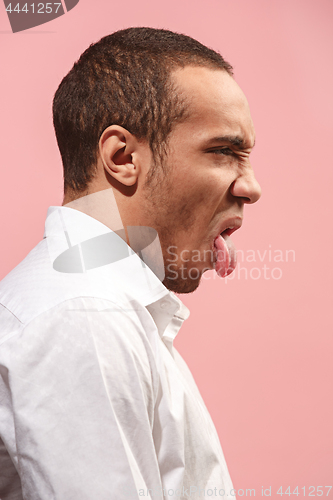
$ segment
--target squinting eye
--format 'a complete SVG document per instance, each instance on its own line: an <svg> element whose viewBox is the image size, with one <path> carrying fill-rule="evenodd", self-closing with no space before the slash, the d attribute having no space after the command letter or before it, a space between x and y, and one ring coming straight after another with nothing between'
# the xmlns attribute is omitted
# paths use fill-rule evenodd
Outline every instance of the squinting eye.
<svg viewBox="0 0 333 500"><path fill-rule="evenodd" d="M222 155L232 155L235 153L229 148L220 148L222 149L218 149L211 151L215 154Z"/></svg>

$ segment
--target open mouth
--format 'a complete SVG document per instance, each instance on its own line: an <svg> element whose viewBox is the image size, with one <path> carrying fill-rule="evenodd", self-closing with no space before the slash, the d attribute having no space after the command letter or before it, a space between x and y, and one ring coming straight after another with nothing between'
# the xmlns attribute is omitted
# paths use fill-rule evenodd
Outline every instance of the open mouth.
<svg viewBox="0 0 333 500"><path fill-rule="evenodd" d="M236 267L237 261L237 256L236 249L230 237L231 234L240 227L239 225L236 227L230 227L226 229L214 239L214 246L216 253L215 270L217 274L221 277L225 277L232 273Z"/></svg>

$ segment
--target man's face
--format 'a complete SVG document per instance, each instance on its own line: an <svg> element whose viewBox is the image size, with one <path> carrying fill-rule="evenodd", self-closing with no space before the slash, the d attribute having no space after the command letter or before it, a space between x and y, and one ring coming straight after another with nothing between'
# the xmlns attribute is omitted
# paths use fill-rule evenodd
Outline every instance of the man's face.
<svg viewBox="0 0 333 500"><path fill-rule="evenodd" d="M174 72L173 76L178 88L189 104L190 115L184 122L177 125L169 137L167 157L164 162L168 175L154 188L147 187L147 216L150 220L149 224L157 230L162 246L166 275L164 283L168 289L181 293L187 293L195 290L199 284L201 276L205 270L222 267L222 276L228 273L228 263L216 264L216 260L223 260L223 253L217 252L217 237L221 234L226 237L242 224L244 203L255 203L260 198L260 187L255 179L249 158L250 152L254 145L255 133L247 101L241 89L227 72L199 67L185 67Z"/></svg>

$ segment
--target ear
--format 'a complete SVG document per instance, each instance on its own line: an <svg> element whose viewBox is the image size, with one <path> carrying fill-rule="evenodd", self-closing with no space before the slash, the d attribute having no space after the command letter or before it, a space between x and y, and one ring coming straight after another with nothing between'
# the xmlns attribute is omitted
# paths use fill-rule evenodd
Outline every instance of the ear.
<svg viewBox="0 0 333 500"><path fill-rule="evenodd" d="M138 148L138 140L132 134L122 127L117 125L111 125L103 131L99 141L99 154L104 167L108 174L125 186L133 186L137 182L140 171L139 163L135 164L134 156Z"/></svg>

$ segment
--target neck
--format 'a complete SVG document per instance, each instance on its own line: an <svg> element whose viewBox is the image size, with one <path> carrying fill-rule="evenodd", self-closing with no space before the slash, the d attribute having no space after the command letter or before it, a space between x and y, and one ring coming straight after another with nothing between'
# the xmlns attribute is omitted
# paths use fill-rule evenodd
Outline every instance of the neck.
<svg viewBox="0 0 333 500"><path fill-rule="evenodd" d="M94 218L108 227L113 231L119 231L124 229L124 227L112 188L107 189L83 196L72 201L67 202L67 197L64 198L63 206L75 209L84 213Z"/></svg>

